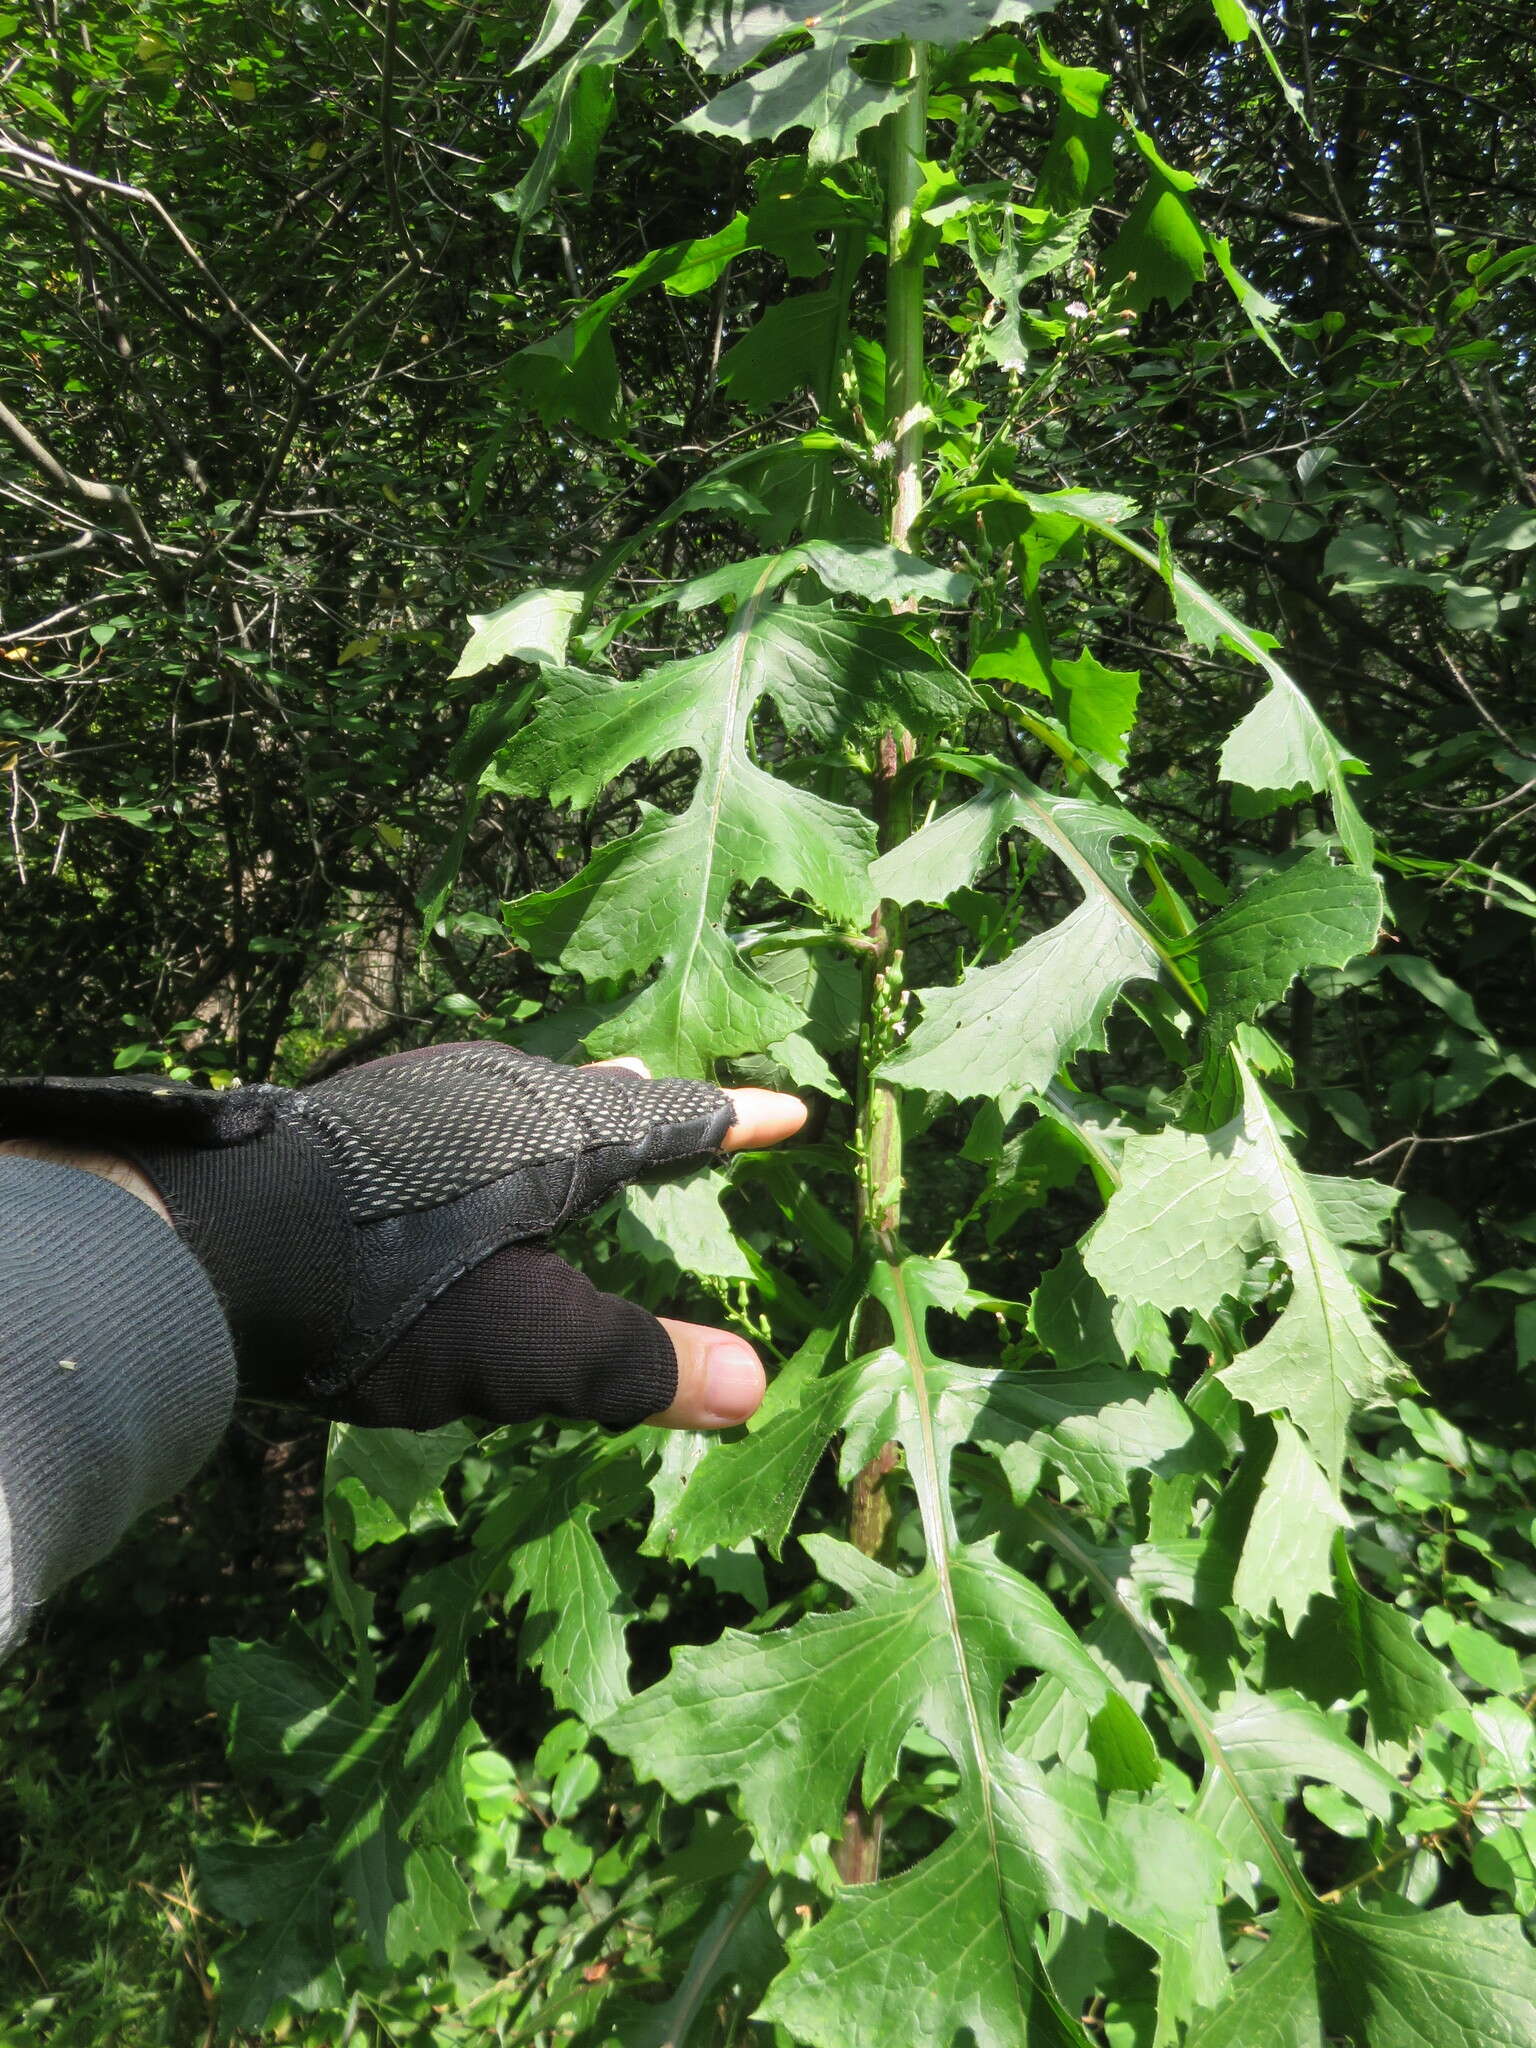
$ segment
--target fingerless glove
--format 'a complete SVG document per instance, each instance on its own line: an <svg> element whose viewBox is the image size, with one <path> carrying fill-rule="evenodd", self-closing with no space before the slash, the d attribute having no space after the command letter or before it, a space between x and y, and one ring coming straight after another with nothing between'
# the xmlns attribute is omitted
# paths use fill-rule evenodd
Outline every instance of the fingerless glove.
<svg viewBox="0 0 1536 2048"><path fill-rule="evenodd" d="M546 1248L546 1238L624 1183L715 1157L735 1117L729 1096L707 1083L647 1079L620 1068L574 1069L491 1042L401 1052L299 1091L263 1084L222 1091L142 1078L0 1080L0 1135L78 1138L127 1156L156 1184L178 1230L208 1271L231 1327L243 1391L310 1402L335 1419L424 1430L464 1415L500 1423L552 1412L623 1428L667 1407L676 1392L677 1363L667 1331L642 1308L599 1291Z"/></svg>

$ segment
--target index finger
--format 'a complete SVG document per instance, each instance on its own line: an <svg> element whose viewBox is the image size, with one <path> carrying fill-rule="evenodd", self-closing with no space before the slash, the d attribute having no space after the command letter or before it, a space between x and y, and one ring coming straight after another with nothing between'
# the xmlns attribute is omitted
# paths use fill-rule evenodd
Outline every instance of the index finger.
<svg viewBox="0 0 1536 2048"><path fill-rule="evenodd" d="M807 1120L807 1105L794 1095L755 1087L726 1089L735 1107L736 1121L723 1140L723 1150L731 1152L772 1146L796 1134Z"/></svg>
<svg viewBox="0 0 1536 2048"><path fill-rule="evenodd" d="M808 1112L806 1103L792 1094L755 1087L724 1089L735 1109L735 1122L722 1143L726 1153L768 1147L793 1136L804 1126ZM589 1064L588 1070L621 1069L650 1080L650 1068L638 1057L622 1056Z"/></svg>

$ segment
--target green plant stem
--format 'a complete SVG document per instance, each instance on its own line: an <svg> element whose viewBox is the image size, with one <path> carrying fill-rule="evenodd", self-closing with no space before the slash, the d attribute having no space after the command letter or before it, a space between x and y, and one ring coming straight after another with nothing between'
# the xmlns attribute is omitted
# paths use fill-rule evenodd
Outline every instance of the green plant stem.
<svg viewBox="0 0 1536 2048"><path fill-rule="evenodd" d="M917 195L921 186L921 164L926 142L928 61L925 46L913 45L909 52L910 91L894 118L887 175L886 422L895 476L888 531L893 545L906 547L923 501L921 469L925 432L923 324L924 259L913 238Z"/></svg>
<svg viewBox="0 0 1536 2048"><path fill-rule="evenodd" d="M921 503L925 411L923 405L923 262L913 248L912 227L926 133L927 62L925 49L914 45L906 55L912 87L893 121L887 176L886 439L891 449L892 483L887 530L892 546L906 549ZM865 1019L859 1118L861 1173L859 1223L882 1258L894 1258L901 1213L902 1167L898 1093L877 1075L903 1010L904 908L893 901L882 901L872 921L865 963ZM903 773L914 753L910 734L892 730L879 737L872 780L872 802L881 852L901 842L912 830L911 778Z"/></svg>
<svg viewBox="0 0 1536 2048"><path fill-rule="evenodd" d="M923 260L913 246L912 230L926 137L928 64L925 47L912 44L904 52L910 89L892 122L886 178L886 441L891 451L892 479L887 531L892 546L907 548L921 505L925 412L923 404ZM903 1010L905 911L900 904L883 900L872 919L864 965L857 1145L860 1171L857 1211L860 1238L883 1260L898 1259L903 1180L900 1105L896 1090L877 1073L892 1044ZM906 838L912 829L911 778L903 773L914 754L911 735L897 729L879 736L872 782L872 807L882 852ZM849 1529L852 1542L869 1557L888 1551L894 1534L894 1512L886 1483L897 1462L895 1445L887 1445L859 1472L850 1489ZM854 1799L846 1814L836 1862L847 1883L868 1883L879 1877L882 1819ZM883 1335L870 1321L883 1321L883 1310L869 1305L860 1317L859 1348Z"/></svg>

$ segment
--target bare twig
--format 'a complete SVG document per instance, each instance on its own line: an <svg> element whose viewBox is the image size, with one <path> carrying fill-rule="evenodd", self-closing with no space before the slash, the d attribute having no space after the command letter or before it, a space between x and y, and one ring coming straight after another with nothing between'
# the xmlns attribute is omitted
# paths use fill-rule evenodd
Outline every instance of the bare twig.
<svg viewBox="0 0 1536 2048"><path fill-rule="evenodd" d="M1490 1140L1529 1128L1536 1128L1536 1116L1513 1121L1509 1124L1477 1132L1447 1136L1435 1137L1414 1133L1394 1141L1369 1155L1357 1159L1353 1162L1356 1167L1366 1167L1380 1162L1405 1147L1412 1148L1428 1145L1457 1145Z"/></svg>
<svg viewBox="0 0 1536 2048"><path fill-rule="evenodd" d="M81 476L70 469L35 431L0 401L0 430L57 491L81 504L101 510L126 527L136 552L154 577L164 596L173 595L179 587L180 577L168 567L163 551L151 536L131 494L119 485Z"/></svg>
<svg viewBox="0 0 1536 2048"><path fill-rule="evenodd" d="M65 187L84 186L149 207L232 318L269 355L291 381L299 375L280 345L241 308L159 198L147 190L100 177L68 164L46 152L29 147L0 132L0 152L49 173Z"/></svg>
<svg viewBox="0 0 1536 2048"><path fill-rule="evenodd" d="M97 545L101 537L96 531L88 529L78 532L73 539L55 546L31 553L0 557L0 566L13 569L25 568L91 549Z"/></svg>
<svg viewBox="0 0 1536 2048"><path fill-rule="evenodd" d="M31 622L23 627L0 634L0 644L37 641L42 638L49 628L78 615L93 605L110 600L116 594L110 591L94 592L78 602L66 605L43 619Z"/></svg>
<svg viewBox="0 0 1536 2048"><path fill-rule="evenodd" d="M9 810L10 834L19 883L25 888L28 880L28 875L22 846L19 817L22 794L18 765L20 750L12 752L9 764L9 773L11 785L11 798ZM34 802L33 809L35 823L37 807Z"/></svg>
<svg viewBox="0 0 1536 2048"><path fill-rule="evenodd" d="M1446 668L1485 724L1517 754L1523 754L1525 750L1513 737L1486 706L1448 650L1442 643L1435 641L1435 650Z"/></svg>
<svg viewBox="0 0 1536 2048"><path fill-rule="evenodd" d="M408 258L343 324L311 366L301 359L290 405L254 496L229 532L210 544L197 559L188 575L195 575L210 562L247 541L259 526L278 481L309 401L316 393L324 373L338 357L357 328L419 267L415 258Z"/></svg>
<svg viewBox="0 0 1536 2048"><path fill-rule="evenodd" d="M384 25L379 97L379 122L386 191L390 216L401 250L414 258L419 258L405 219L400 197L398 178L398 137L395 129L393 104L397 51L399 0L387 0Z"/></svg>

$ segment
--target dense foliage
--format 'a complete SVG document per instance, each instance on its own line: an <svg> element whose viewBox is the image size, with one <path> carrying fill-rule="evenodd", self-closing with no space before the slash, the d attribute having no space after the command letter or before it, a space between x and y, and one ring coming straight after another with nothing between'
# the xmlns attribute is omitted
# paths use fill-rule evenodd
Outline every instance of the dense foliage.
<svg viewBox="0 0 1536 2048"><path fill-rule="evenodd" d="M804 1089L816 1107L806 1143L614 1204L578 1249L606 1286L739 1325L778 1367L763 1414L734 1440L541 1428L403 1438L252 1410L205 1485L68 1597L8 1670L0 2042L526 2043L1027 2048L1527 2048L1536 2035L1536 1500L1531 891L1518 869L1536 774L1532 639L1533 26L1501 5L1082 6L1077 0L836 0L819 15L702 0L350 6L43 0L0 21L0 427L9 875L0 1058L299 1081L399 1042L472 1034Z"/></svg>

